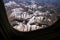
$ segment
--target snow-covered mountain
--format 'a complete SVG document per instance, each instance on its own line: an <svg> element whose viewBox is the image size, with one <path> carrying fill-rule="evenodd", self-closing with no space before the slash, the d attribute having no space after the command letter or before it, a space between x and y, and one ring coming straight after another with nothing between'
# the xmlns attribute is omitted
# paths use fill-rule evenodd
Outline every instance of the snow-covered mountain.
<svg viewBox="0 0 60 40"><path fill-rule="evenodd" d="M57 8L60 8L59 6L60 5L59 2L60 2L60 0L54 0L54 1L53 0L4 0L5 6L8 15L10 15L10 16L8 16L9 17L10 22L12 24L13 27L13 24L15 29L18 29L20 31L24 29L24 31L30 31L30 28L31 30L36 30L36 29L48 27L46 25L50 26L51 25L59 18L57 18L58 15L57 15L58 13L56 12L56 9L58 10ZM58 7L56 5L58 5ZM16 25L17 23L18 25ZM18 28L15 27L18 27ZM24 29L25 26L25 29ZM22 29L20 30L20 29ZM60 15L60 14L59 14ZM25 30L26 29L26 30ZM27 30L28 29L28 30Z"/></svg>

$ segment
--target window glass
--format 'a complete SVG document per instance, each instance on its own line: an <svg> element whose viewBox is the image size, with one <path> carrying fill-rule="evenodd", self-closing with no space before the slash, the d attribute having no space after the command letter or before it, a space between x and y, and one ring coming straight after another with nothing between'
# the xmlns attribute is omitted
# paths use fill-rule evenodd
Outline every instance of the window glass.
<svg viewBox="0 0 60 40"><path fill-rule="evenodd" d="M59 19L60 15L60 0L53 0L55 1L51 0L3 0L4 2L5 7L7 15L7 17L9 21L9 22L13 28L19 31L23 32L27 32L36 30L46 28L52 25Z"/></svg>

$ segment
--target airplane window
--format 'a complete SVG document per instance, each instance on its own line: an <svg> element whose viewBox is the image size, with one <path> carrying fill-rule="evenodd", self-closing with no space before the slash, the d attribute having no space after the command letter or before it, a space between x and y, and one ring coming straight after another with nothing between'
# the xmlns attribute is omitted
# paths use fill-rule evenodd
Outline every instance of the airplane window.
<svg viewBox="0 0 60 40"><path fill-rule="evenodd" d="M25 32L34 31L40 29L38 30L43 29L49 27L55 23L59 18L60 16L59 11L60 7L59 3L60 1L58 0L53 0L55 1L51 0L3 0L4 2L5 7L7 15L7 19L8 17L9 22L13 28L21 32Z"/></svg>

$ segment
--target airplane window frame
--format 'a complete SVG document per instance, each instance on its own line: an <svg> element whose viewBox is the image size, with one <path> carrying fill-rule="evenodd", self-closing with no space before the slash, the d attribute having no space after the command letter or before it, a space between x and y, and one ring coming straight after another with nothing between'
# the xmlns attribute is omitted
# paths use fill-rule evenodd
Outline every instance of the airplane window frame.
<svg viewBox="0 0 60 40"><path fill-rule="evenodd" d="M51 26L52 26L45 29L42 29L42 30L37 30L37 31L35 31L34 33L31 32L26 33L18 31L12 28L11 25L9 24L9 22L8 22L8 18L7 18L6 12L3 1L1 1L2 2L0 7L2 8L0 10L1 10L1 14L0 14L0 17L1 19L0 20L1 20L1 25L3 25L3 27L2 27L4 29L4 31L9 34L10 33L11 36L11 32L16 34L16 35L25 35L26 36L27 35L28 36L30 34L30 35L33 35L33 34L35 35L35 34L39 34L40 33L40 35L43 35L44 34L45 35L45 34L50 34L50 33L53 33L54 34L56 30L54 28L56 28L56 26L60 26L59 24L60 24L60 21L57 22L55 23L54 23L54 25ZM53 30L52 32L51 30ZM5 14L3 15L3 14ZM2 17L2 16L4 16ZM55 26L53 27L53 26ZM54 33L53 32L54 31ZM37 32L35 33L35 32ZM4 11L4 12L3 12ZM59 19L60 20L60 19ZM57 24L57 25L56 24ZM59 28L59 27L58 27ZM9 31L9 32L8 32ZM58 34L58 33L57 33ZM26 34L26 35L25 34ZM53 38L53 37L52 38Z"/></svg>

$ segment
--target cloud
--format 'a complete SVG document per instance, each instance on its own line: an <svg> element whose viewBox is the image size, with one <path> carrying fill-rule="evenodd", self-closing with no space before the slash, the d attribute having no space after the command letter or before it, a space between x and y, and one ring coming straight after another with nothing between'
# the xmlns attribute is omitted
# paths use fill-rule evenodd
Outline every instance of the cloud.
<svg viewBox="0 0 60 40"><path fill-rule="evenodd" d="M5 6L9 7L16 6L21 6L19 5L14 1L10 1L7 3L5 3Z"/></svg>

